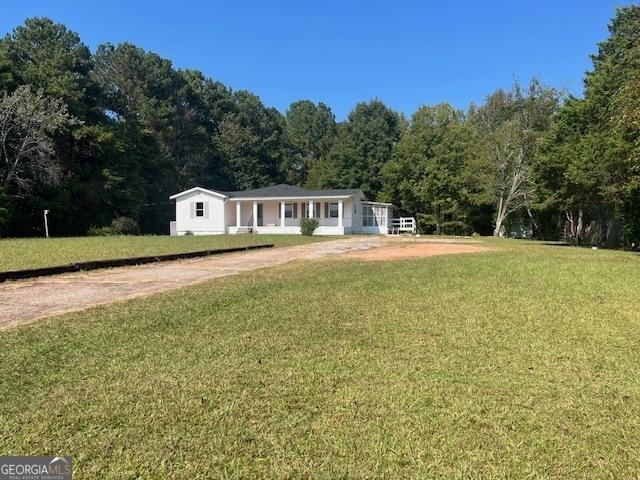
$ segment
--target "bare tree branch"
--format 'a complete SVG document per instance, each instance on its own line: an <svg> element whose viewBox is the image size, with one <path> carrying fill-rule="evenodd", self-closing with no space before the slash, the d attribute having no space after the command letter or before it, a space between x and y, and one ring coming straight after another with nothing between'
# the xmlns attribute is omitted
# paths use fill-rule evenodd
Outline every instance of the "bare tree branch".
<svg viewBox="0 0 640 480"><path fill-rule="evenodd" d="M54 153L54 134L63 128L77 122L68 112L63 100L46 97L41 91L33 92L29 86L21 86L11 94L3 93L0 97L0 182L0 188L5 189L12 184L17 190L17 194L28 192L36 179L52 185L58 181L60 173L60 165Z"/></svg>

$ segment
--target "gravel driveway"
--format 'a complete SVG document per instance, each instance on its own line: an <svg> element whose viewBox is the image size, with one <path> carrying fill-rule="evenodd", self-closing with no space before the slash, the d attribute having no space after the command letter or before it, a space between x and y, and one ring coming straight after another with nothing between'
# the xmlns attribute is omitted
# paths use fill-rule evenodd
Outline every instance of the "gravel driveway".
<svg viewBox="0 0 640 480"><path fill-rule="evenodd" d="M276 248L186 260L68 274L0 284L0 329L31 322L40 318L65 312L84 309L92 306L179 288L188 285L243 272L280 265L294 260L318 258L365 250L381 245L384 241L381 237L354 237L290 247Z"/></svg>

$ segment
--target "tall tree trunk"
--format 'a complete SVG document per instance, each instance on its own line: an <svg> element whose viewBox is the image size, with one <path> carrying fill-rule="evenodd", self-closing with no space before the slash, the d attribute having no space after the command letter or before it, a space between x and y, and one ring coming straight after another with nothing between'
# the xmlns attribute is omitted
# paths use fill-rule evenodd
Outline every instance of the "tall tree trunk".
<svg viewBox="0 0 640 480"><path fill-rule="evenodd" d="M578 221L576 229L576 240L579 244L580 242L582 237L583 231L583 213L584 213L582 209L579 209L578 217Z"/></svg>
<svg viewBox="0 0 640 480"><path fill-rule="evenodd" d="M499 237L502 224L502 220L498 220L497 222L496 220L496 225L494 229L493 236L495 237Z"/></svg>
<svg viewBox="0 0 640 480"><path fill-rule="evenodd" d="M493 234L494 237L499 237L502 225L506 216L506 203L501 195L499 199L498 207L497 211L496 216L495 226Z"/></svg>
<svg viewBox="0 0 640 480"><path fill-rule="evenodd" d="M568 227L569 232L569 236L571 239L575 239L575 223L573 217L573 213L569 210L565 210L565 215L569 224ZM565 227L565 232L566 232L566 228ZM565 234L566 237L566 233Z"/></svg>
<svg viewBox="0 0 640 480"><path fill-rule="evenodd" d="M583 228L584 212L582 209L578 209L578 218L576 219L572 210L566 210L565 213L566 217L569 224L569 236L571 240L579 244L583 235Z"/></svg>

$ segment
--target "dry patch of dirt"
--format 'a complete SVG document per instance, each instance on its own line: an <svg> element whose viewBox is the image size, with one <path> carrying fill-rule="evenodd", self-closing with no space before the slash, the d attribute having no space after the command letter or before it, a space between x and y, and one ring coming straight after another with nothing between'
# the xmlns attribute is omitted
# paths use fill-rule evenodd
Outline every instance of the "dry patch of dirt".
<svg viewBox="0 0 640 480"><path fill-rule="evenodd" d="M444 243L422 242L420 243L391 243L364 251L351 252L345 255L346 258L356 258L368 261L379 261L396 260L427 257L450 254L473 253L489 251L489 248L481 244Z"/></svg>

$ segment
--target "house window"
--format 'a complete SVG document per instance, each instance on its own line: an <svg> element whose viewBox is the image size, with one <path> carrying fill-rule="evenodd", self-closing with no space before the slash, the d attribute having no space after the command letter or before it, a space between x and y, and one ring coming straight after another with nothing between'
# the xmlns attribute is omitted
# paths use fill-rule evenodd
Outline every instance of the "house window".
<svg viewBox="0 0 640 480"><path fill-rule="evenodd" d="M298 214L298 204L296 203L285 203L284 206L285 214L285 218L297 218ZM278 218L281 218L281 212L279 207L278 212Z"/></svg>
<svg viewBox="0 0 640 480"><path fill-rule="evenodd" d="M338 218L339 216L339 208L338 203L329 203L329 217L332 218Z"/></svg>
<svg viewBox="0 0 640 480"><path fill-rule="evenodd" d="M333 203L325 202L324 205L324 218L338 218L339 214L338 213L338 203Z"/></svg>
<svg viewBox="0 0 640 480"><path fill-rule="evenodd" d="M205 215L204 202L196 202L195 207L195 213L196 217L204 217Z"/></svg>

